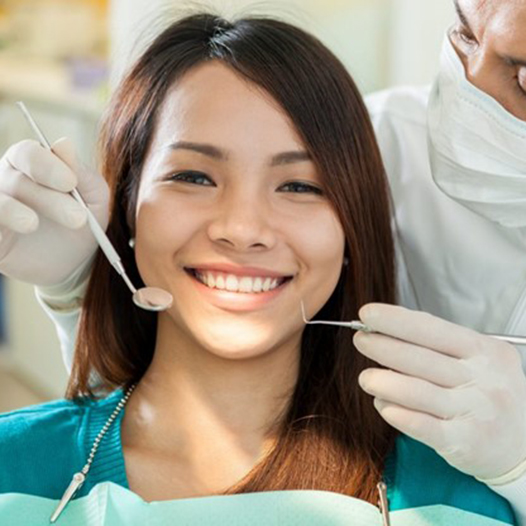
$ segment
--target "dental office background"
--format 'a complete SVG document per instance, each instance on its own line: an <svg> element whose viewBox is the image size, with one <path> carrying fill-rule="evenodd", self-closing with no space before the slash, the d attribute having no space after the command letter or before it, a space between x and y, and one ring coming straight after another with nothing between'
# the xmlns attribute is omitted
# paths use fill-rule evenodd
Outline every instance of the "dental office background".
<svg viewBox="0 0 526 526"><path fill-rule="evenodd" d="M94 155L98 121L112 88L151 34L151 27L162 27L162 22L173 13L185 13L190 3L186 0L0 0L0 152L1 156L10 144L26 138L34 138L13 102L23 99L50 140L65 136L72 138L83 162L93 167L96 163ZM314 33L336 53L349 69L364 94L397 85L430 83L437 70L444 31L454 20L453 0L273 0L269 1L239 0L201 0L191 5L214 6L221 13L271 13L302 26ZM32 287L0 276L0 412L64 395L67 377L54 328L37 304Z"/></svg>

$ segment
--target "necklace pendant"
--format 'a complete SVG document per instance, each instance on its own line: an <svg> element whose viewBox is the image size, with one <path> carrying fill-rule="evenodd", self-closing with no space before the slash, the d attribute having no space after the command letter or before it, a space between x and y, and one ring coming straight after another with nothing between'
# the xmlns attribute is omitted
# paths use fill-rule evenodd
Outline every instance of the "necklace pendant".
<svg viewBox="0 0 526 526"><path fill-rule="evenodd" d="M74 474L72 479L68 487L64 493L60 501L50 519L50 523L55 523L64 509L85 481L86 477L84 473L80 472Z"/></svg>

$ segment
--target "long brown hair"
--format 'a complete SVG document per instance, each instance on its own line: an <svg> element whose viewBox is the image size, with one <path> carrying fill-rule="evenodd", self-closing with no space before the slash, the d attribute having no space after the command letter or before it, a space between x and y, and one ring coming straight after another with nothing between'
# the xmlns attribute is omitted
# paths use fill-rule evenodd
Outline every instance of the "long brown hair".
<svg viewBox="0 0 526 526"><path fill-rule="evenodd" d="M340 61L314 37L284 22L265 18L246 18L231 22L207 13L190 16L171 24L148 48L116 90L104 118L101 135L102 169L113 195L108 234L120 254L134 284L143 285L128 240L133 235L136 198L143 162L154 131L160 107L169 88L194 66L216 59L270 94L290 117L323 178L325 190L338 215L345 233L347 262L335 290L318 315L326 319L355 319L361 305L373 301L393 303L395 294L393 244L391 235L388 187L371 123L358 90ZM395 432L376 414L371 398L358 387L357 378L360 372L373 364L354 349L350 330L335 330L320 326L307 326L303 333L298 381L281 424L280 436L273 451L228 493L291 489L315 489L339 492L376 502L375 487L382 474L384 460L392 444ZM96 257L83 308L68 396L91 395L90 374L96 371L106 391L139 382L152 360L156 336L156 315L136 308L125 285L100 252Z"/></svg>

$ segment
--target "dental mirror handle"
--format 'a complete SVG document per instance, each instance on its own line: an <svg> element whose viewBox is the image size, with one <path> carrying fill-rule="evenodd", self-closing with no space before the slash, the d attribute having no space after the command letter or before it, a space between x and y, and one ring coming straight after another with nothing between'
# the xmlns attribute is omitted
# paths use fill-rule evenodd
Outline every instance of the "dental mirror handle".
<svg viewBox="0 0 526 526"><path fill-rule="evenodd" d="M120 258L118 254L106 234L89 208L76 188L74 188L69 194L85 209L87 215L87 219L92 232L103 252L111 264L121 276L132 293L135 293L137 290L133 285L126 274ZM29 124L37 136L42 146L52 152L51 145L38 126L30 114L27 108L23 102L19 101L16 103L21 110Z"/></svg>
<svg viewBox="0 0 526 526"><path fill-rule="evenodd" d="M359 320L347 321L331 321L319 320L309 321L306 317L303 301L300 302L302 315L304 323L311 325L316 324L342 327L351 329L356 331L360 331L368 333L374 333L375 331ZM495 339L507 342L514 345L522 345L526 346L526 336L484 333L485 335Z"/></svg>

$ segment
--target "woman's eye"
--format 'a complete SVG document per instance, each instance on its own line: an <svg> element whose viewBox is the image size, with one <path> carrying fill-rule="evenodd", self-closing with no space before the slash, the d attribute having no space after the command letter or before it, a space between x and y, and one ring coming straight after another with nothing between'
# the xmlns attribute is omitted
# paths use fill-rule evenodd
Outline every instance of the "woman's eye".
<svg viewBox="0 0 526 526"><path fill-rule="evenodd" d="M283 191L295 193L310 193L318 195L324 195L321 189L313 185L301 182L291 182L283 185L279 188Z"/></svg>
<svg viewBox="0 0 526 526"><path fill-rule="evenodd" d="M192 171L185 171L170 175L169 179L173 181L178 181L193 184L207 186L214 186L214 184L210 178L202 172Z"/></svg>

